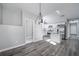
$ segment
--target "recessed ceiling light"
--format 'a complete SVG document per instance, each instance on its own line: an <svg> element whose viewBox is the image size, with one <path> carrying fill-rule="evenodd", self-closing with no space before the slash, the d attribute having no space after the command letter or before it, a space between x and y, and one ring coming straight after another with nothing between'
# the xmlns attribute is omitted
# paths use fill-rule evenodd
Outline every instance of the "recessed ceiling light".
<svg viewBox="0 0 79 59"><path fill-rule="evenodd" d="M60 14L60 11L58 10L55 11L57 12L55 13Z"/></svg>

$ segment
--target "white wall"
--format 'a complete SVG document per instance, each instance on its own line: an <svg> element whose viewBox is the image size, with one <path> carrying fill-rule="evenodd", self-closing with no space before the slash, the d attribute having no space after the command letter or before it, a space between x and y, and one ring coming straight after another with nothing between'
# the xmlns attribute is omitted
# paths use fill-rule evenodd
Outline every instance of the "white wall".
<svg viewBox="0 0 79 59"><path fill-rule="evenodd" d="M43 25L35 24L35 28L33 33L34 33L35 40L34 38L33 41L35 42L41 40L43 40L43 34L42 27L41 26Z"/></svg>
<svg viewBox="0 0 79 59"><path fill-rule="evenodd" d="M2 19L3 17L2 21L3 23L1 24L10 25L22 25L21 10L22 9L17 8L13 6L8 5L10 6L4 5L3 6L2 11L3 9Z"/></svg>
<svg viewBox="0 0 79 59"><path fill-rule="evenodd" d="M67 24L67 37L65 38L69 39L70 35L70 26L68 21Z"/></svg>
<svg viewBox="0 0 79 59"><path fill-rule="evenodd" d="M24 37L31 37L31 42L34 41L34 42L42 39L42 37L41 26L36 24L35 23L36 17L37 16L32 13L26 10L20 9L15 6L9 5L11 4L7 5L3 4L2 5L3 8L1 10L3 11L2 14L0 14L2 18L3 19L0 19L2 23L0 26L0 50L3 49L4 49L17 46L23 44L25 44L27 40L29 41L29 39L24 39L26 38ZM31 22L29 22L25 21L27 20ZM18 26L18 25L22 25L23 26ZM32 22L33 20L33 24L32 26ZM22 10L22 15L21 13ZM32 37L33 34L33 39Z"/></svg>
<svg viewBox="0 0 79 59"><path fill-rule="evenodd" d="M26 23L26 36L32 36L32 20L27 18L25 25Z"/></svg>
<svg viewBox="0 0 79 59"><path fill-rule="evenodd" d="M0 50L3 49L17 46L25 43L24 34L24 32L23 27L19 26L15 26L5 25L0 25Z"/></svg>
<svg viewBox="0 0 79 59"><path fill-rule="evenodd" d="M24 11L23 14L23 23L25 30L25 36L26 40L25 38L26 43L31 42L35 42L41 40L42 40L42 34L43 34L42 30L41 25L36 24L35 21L36 19L37 21L37 16L33 14L32 14L29 12ZM29 38L31 39L28 39Z"/></svg>
<svg viewBox="0 0 79 59"><path fill-rule="evenodd" d="M1 23L0 28L0 50L13 47L20 45L25 43L25 39L24 35L25 37L24 31L24 27L23 26L19 26L17 25L22 25L22 19L21 14L22 16L21 11L21 9L17 8L14 6L7 5L9 6L2 4L0 4L0 25Z"/></svg>
<svg viewBox="0 0 79 59"><path fill-rule="evenodd" d="M23 18L23 25L25 33L25 42L28 43L32 42L33 41L32 36L32 23L33 17L32 19L32 14L28 13L30 12L23 11L23 16L22 14Z"/></svg>
<svg viewBox="0 0 79 59"><path fill-rule="evenodd" d="M33 40L32 36L33 38L33 28L32 19L26 18L25 25L25 37L26 43L32 42Z"/></svg>

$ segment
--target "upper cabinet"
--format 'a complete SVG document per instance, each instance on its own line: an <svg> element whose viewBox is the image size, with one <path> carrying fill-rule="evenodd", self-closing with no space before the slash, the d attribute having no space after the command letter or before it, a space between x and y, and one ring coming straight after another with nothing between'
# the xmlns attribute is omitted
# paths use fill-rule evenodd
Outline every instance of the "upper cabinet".
<svg viewBox="0 0 79 59"><path fill-rule="evenodd" d="M21 9L18 8L14 6L6 5L2 4L4 5L0 5L0 24L2 22L3 25L12 25L21 26L22 24L22 13Z"/></svg>

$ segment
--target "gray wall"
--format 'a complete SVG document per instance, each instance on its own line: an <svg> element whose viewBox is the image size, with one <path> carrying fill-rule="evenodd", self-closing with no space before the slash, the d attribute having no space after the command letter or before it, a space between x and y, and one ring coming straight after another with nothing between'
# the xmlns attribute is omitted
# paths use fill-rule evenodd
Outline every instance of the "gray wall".
<svg viewBox="0 0 79 59"><path fill-rule="evenodd" d="M0 3L0 25L2 22L2 16L1 18L2 14L2 5Z"/></svg>
<svg viewBox="0 0 79 59"><path fill-rule="evenodd" d="M78 32L77 33L79 38L79 20L78 22L77 27L78 31L77 29Z"/></svg>

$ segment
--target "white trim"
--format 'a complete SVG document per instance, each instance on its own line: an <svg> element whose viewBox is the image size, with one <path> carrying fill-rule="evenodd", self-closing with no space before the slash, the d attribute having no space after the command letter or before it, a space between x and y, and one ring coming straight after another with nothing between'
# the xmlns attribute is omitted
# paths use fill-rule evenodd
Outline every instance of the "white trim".
<svg viewBox="0 0 79 59"><path fill-rule="evenodd" d="M0 52L2 52L12 49L22 46L28 44L26 43L16 46L3 49L0 50Z"/></svg>

